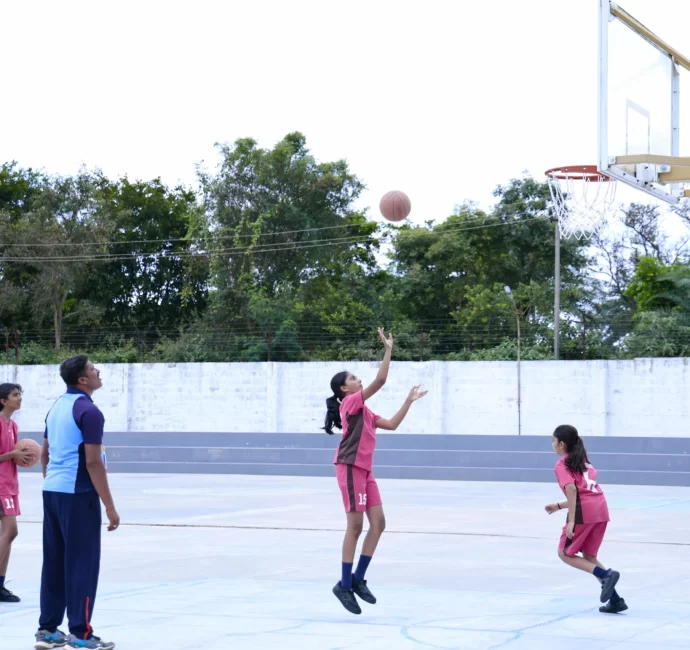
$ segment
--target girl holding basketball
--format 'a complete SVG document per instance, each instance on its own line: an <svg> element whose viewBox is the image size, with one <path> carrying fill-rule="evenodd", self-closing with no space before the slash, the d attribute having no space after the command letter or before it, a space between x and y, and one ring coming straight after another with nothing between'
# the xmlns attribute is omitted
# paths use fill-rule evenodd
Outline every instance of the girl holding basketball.
<svg viewBox="0 0 690 650"><path fill-rule="evenodd" d="M13 414L21 408L22 390L18 384L4 383L0 385L0 602L16 603L21 600L5 587L5 582L12 543L18 534L17 517L20 513L18 494L18 482L17 461L29 463L32 458L31 451L23 449L14 449L17 442L17 425L12 419Z"/></svg>
<svg viewBox="0 0 690 650"><path fill-rule="evenodd" d="M567 509L567 520L562 532L559 547L559 556L566 564L594 575L602 585L600 599L603 604L599 611L605 613L618 613L628 609L624 600L616 592L615 587L620 577L618 572L604 567L597 557L610 518L606 499L601 488L596 481L597 472L588 459L584 444L575 427L561 424L553 433L552 446L556 454L560 457L555 466L557 480L566 497L566 501L544 506L548 514Z"/></svg>
<svg viewBox="0 0 690 650"><path fill-rule="evenodd" d="M362 613L355 594L365 602L375 605L376 599L368 588L364 577L385 526L385 520L380 493L372 470L374 449L376 444L376 429L396 430L405 417L412 403L426 395L428 391L419 392L420 386L413 387L399 411L390 419L385 419L373 413L366 405L366 401L380 390L387 380L393 344L392 334L386 338L383 329L379 328L378 333L385 349L384 358L375 379L370 385L363 387L362 381L347 371L336 374L331 381L332 396L327 399L327 412L324 429L329 434L333 435L333 426L342 429L343 434L335 455L336 474L346 512L347 526L342 549L342 577L333 589L333 593L347 610L355 614ZM363 528L363 516L365 512L370 523L356 570L352 571L357 544Z"/></svg>

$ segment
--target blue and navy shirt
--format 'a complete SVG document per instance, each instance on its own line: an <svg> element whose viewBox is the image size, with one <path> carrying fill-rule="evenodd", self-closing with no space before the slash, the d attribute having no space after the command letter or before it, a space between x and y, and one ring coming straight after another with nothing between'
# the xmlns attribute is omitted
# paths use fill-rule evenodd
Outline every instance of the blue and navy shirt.
<svg viewBox="0 0 690 650"><path fill-rule="evenodd" d="M45 436L49 444L49 458L43 490L53 492L69 493L73 494L94 491L94 487L86 467L84 444L103 444L104 416L88 394L78 389L69 387L67 392L58 398L47 415Z"/></svg>

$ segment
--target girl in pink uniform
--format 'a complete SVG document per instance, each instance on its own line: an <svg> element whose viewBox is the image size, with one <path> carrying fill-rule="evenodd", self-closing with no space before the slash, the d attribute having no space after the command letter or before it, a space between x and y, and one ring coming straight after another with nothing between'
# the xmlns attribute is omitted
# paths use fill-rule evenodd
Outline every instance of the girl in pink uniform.
<svg viewBox="0 0 690 650"><path fill-rule="evenodd" d="M614 588L620 577L618 572L604 567L598 560L597 555L610 519L606 499L596 480L597 472L588 459L584 444L575 427L561 424L553 433L552 446L556 454L561 457L556 463L555 471L558 482L568 501L548 505L544 508L548 514L567 508L567 519L559 542L559 556L566 564L594 575L602 583L600 601L607 604L599 608L602 613L619 613L629 608Z"/></svg>
<svg viewBox="0 0 690 650"><path fill-rule="evenodd" d="M335 455L336 474L346 512L347 526L342 551L342 577L332 591L347 610L356 615L362 612L354 594L370 604L376 603L376 599L368 588L364 576L385 526L385 520L380 493L372 470L377 429L396 430L406 415L412 403L428 393L419 391L419 386L413 387L401 409L389 420L374 414L366 405L366 401L385 384L388 374L393 343L392 336L386 337L381 327L377 332L385 348L383 362L373 383L363 389L362 381L349 372L338 373L331 381L332 396L327 399L327 412L324 429L328 434L333 434L333 427L342 428L343 435ZM363 544L362 551L356 570L352 572L357 543L362 531L365 511L370 525Z"/></svg>
<svg viewBox="0 0 690 650"><path fill-rule="evenodd" d="M21 408L22 390L18 384L4 383L0 385L0 602L20 602L20 599L6 588L5 581L8 566L12 543L18 534L17 517L20 513L18 493L18 476L16 460L30 461L32 455L26 450L13 450L18 438L18 431L16 423L11 419L13 414Z"/></svg>

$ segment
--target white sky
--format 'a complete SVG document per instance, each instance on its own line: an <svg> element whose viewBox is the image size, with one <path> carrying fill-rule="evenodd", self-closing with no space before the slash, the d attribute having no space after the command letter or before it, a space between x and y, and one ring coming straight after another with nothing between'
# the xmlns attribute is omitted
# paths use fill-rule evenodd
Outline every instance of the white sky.
<svg viewBox="0 0 690 650"><path fill-rule="evenodd" d="M344 158L369 188L361 202L378 218L378 198L389 189L403 189L412 199L414 223L444 218L464 199L492 204L492 189L527 170L540 179L546 167L597 162L597 0L415 0L227 0L183 2L146 0L109 2L0 0L0 51L3 63L3 96L0 105L0 161L13 160L54 173L73 174L81 164L100 167L110 176L127 175L132 179L160 177L168 184L195 182L195 162L215 165L214 143L250 136L268 149L290 131L304 131L311 151L322 161ZM690 56L690 2L686 0L621 0L622 6L673 45ZM647 200L645 194L618 192L621 200ZM690 105L689 82L684 105Z"/></svg>

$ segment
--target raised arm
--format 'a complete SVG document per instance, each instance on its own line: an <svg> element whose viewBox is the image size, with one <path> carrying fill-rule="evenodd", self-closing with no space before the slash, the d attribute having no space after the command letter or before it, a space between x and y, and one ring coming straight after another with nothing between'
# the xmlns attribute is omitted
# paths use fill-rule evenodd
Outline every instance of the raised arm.
<svg viewBox="0 0 690 650"><path fill-rule="evenodd" d="M383 328L378 328L378 334L385 348L384 358L376 377L373 382L362 390L362 397L364 402L380 390L386 382L388 375L393 344L392 334L389 333L388 339L385 336Z"/></svg>
<svg viewBox="0 0 690 650"><path fill-rule="evenodd" d="M412 388L408 396L400 410L390 419L380 418L376 421L376 427L385 430L396 430L406 416L412 403L425 396L429 391L420 392L420 386L419 385Z"/></svg>

